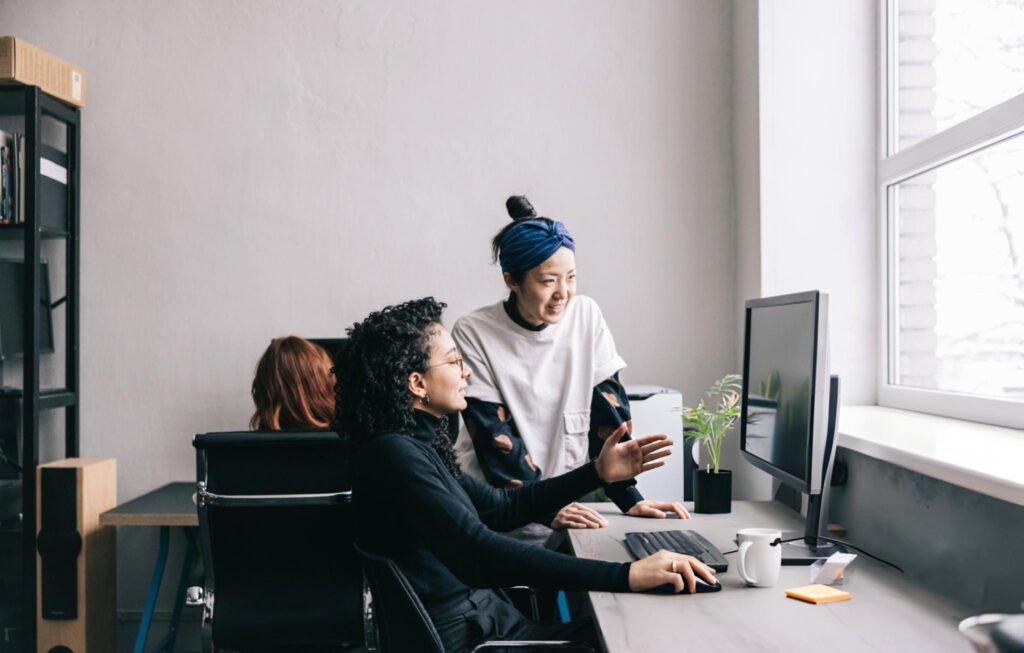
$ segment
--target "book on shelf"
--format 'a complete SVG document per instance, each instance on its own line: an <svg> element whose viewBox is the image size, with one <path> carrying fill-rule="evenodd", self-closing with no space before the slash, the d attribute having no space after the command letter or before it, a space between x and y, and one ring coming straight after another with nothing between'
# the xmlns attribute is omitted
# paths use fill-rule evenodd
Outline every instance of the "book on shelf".
<svg viewBox="0 0 1024 653"><path fill-rule="evenodd" d="M17 223L24 223L25 219L25 161L26 157L25 142L25 135L15 131L14 136L15 145L14 150L16 158L15 171L15 182L14 187L16 194L16 213L15 218Z"/></svg>
<svg viewBox="0 0 1024 653"><path fill-rule="evenodd" d="M0 132L0 224L11 224L13 219L13 208L12 201L14 192L12 163L14 138L12 134L5 132Z"/></svg>
<svg viewBox="0 0 1024 653"><path fill-rule="evenodd" d="M0 129L0 224L5 225L23 223L25 210L24 194L25 186L25 135L18 132L6 132Z"/></svg>

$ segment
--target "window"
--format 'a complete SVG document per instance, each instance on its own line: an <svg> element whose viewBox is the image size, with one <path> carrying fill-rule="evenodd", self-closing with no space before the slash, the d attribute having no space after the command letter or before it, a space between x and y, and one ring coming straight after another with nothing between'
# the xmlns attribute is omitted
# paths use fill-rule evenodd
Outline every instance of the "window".
<svg viewBox="0 0 1024 653"><path fill-rule="evenodd" d="M886 244L886 338L879 404L1024 429L1024 29L1024 0L889 0L885 1L884 133L878 178Z"/></svg>

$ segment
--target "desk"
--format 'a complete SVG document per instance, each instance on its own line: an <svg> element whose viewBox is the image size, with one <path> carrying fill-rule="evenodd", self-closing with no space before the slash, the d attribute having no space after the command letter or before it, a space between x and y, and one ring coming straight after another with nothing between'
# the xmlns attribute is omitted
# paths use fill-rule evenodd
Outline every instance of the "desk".
<svg viewBox="0 0 1024 653"><path fill-rule="evenodd" d="M135 643L134 653L143 653L167 560L171 527L184 527L187 550L180 574L177 595L168 632L154 650L159 651L173 650L188 574L196 555L195 534L198 527L198 515L192 498L196 487L194 482L174 482L166 485L101 514L99 520L100 526L160 526L160 546L150 583L150 587Z"/></svg>
<svg viewBox="0 0 1024 653"><path fill-rule="evenodd" d="M772 588L746 588L735 569L735 554L727 555L730 570L717 575L724 589L716 593L692 595L662 595L589 592L588 597L607 652L614 653L696 650L719 651L760 651L784 653L825 650L831 653L875 651L967 651L971 648L957 633L957 623L971 612L913 584L897 572L862 555L856 561L857 568L848 589L854 597L848 601L816 605L786 598L783 590L809 584L807 567L783 567L778 584ZM797 514L775 502L733 502L733 513L722 515L694 514L692 520L659 520L624 517L612 504L587 504L609 519L607 528L568 531L572 547L577 556L615 561L632 560L622 541L626 532L662 530L697 530L723 552L734 551L736 530L746 527L768 527L802 531L802 521Z"/></svg>

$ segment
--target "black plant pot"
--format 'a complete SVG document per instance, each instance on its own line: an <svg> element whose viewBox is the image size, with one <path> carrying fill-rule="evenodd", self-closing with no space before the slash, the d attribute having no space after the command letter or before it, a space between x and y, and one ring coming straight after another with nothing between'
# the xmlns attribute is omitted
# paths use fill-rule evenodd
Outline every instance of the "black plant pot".
<svg viewBox="0 0 1024 653"><path fill-rule="evenodd" d="M710 514L731 513L731 507L732 473L728 470L721 470L717 473L697 469L693 473L693 488L694 512Z"/></svg>

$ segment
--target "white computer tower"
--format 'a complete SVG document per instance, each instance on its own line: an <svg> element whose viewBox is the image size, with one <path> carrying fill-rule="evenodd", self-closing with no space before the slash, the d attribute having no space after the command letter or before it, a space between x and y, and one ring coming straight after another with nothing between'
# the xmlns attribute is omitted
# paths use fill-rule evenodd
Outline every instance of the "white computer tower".
<svg viewBox="0 0 1024 653"><path fill-rule="evenodd" d="M652 385L631 385L625 387L629 399L635 437L659 433L667 434L673 442L672 455L666 458L664 466L640 475L637 479L638 489L646 499L666 501L684 501L684 450L682 414L682 396L679 391Z"/></svg>

